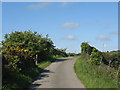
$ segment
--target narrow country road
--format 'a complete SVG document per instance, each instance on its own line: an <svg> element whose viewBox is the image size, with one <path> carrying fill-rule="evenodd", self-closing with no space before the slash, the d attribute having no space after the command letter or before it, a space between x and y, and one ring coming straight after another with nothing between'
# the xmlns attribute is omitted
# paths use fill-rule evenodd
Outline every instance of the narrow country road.
<svg viewBox="0 0 120 90"><path fill-rule="evenodd" d="M76 60L76 58L61 58L63 59L59 59L54 62L43 71L43 73L41 73L41 75L34 81L30 87L30 88L34 89L32 88L84 88L84 86L81 82L77 77L74 71L74 64Z"/></svg>

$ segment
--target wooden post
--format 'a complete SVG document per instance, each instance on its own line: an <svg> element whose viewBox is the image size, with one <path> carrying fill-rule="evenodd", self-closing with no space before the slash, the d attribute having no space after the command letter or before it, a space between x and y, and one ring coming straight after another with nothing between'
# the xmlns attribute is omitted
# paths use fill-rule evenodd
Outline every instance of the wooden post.
<svg viewBox="0 0 120 90"><path fill-rule="evenodd" d="M110 59L109 63L107 73L109 71L112 59L111 61Z"/></svg>
<svg viewBox="0 0 120 90"><path fill-rule="evenodd" d="M36 53L36 59L35 63L37 66L37 61L38 55Z"/></svg>

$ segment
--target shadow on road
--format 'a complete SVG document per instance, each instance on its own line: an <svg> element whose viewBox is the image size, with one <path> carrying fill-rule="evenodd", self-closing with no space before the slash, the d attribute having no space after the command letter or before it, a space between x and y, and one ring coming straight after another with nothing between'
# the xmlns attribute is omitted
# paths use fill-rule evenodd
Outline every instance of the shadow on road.
<svg viewBox="0 0 120 90"><path fill-rule="evenodd" d="M44 73L55 73L49 70L45 69L41 72Z"/></svg>
<svg viewBox="0 0 120 90"><path fill-rule="evenodd" d="M54 61L52 62L61 62L69 59L57 59Z"/></svg>
<svg viewBox="0 0 120 90"><path fill-rule="evenodd" d="M49 77L49 73L55 73L49 70L45 69L42 71L42 73L33 81L36 81L36 82L35 82L30 86L29 90L34 90L34 88L36 88L40 86L41 85L43 85L39 83L39 85L37 82L39 80L41 80L47 77Z"/></svg>
<svg viewBox="0 0 120 90"><path fill-rule="evenodd" d="M36 80L39 80L44 78L49 77L49 73L55 73L49 70L45 69L44 69L41 74L40 74Z"/></svg>
<svg viewBox="0 0 120 90"><path fill-rule="evenodd" d="M32 87L37 87L43 84L32 84ZM29 88L28 90L35 90L33 88Z"/></svg>

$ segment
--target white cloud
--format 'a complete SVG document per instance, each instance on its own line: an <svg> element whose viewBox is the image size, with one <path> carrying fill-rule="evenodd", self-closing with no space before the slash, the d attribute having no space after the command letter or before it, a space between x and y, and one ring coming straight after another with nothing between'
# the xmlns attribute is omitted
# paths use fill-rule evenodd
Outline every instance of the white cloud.
<svg viewBox="0 0 120 90"><path fill-rule="evenodd" d="M49 6L51 4L49 2L45 2L43 3L39 3L31 5L28 6L28 8L36 10L39 9Z"/></svg>
<svg viewBox="0 0 120 90"><path fill-rule="evenodd" d="M68 4L68 2L62 2L61 5L63 7L67 6Z"/></svg>
<svg viewBox="0 0 120 90"><path fill-rule="evenodd" d="M112 31L114 32L110 32L110 34L116 35L120 34L120 31Z"/></svg>
<svg viewBox="0 0 120 90"><path fill-rule="evenodd" d="M75 40L76 39L75 36L71 35L68 35L64 37L64 39L69 40Z"/></svg>
<svg viewBox="0 0 120 90"><path fill-rule="evenodd" d="M63 28L71 29L78 28L81 26L79 25L81 24L72 22L68 22L61 25Z"/></svg>
<svg viewBox="0 0 120 90"><path fill-rule="evenodd" d="M100 35L102 36L97 37L97 40L105 41L109 41L111 39L109 37L105 35Z"/></svg>

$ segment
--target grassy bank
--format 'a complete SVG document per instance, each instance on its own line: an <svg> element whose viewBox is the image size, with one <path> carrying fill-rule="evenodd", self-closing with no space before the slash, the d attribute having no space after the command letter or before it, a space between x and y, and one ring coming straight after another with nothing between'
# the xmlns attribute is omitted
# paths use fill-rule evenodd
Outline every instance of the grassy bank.
<svg viewBox="0 0 120 90"><path fill-rule="evenodd" d="M83 57L79 57L79 58L76 62L74 66L75 71L78 77L82 82L85 86L87 88L115 88L119 87L117 85L117 79L112 78L109 74L109 73L102 71L104 70L99 69L99 67L90 63L87 61L85 61Z"/></svg>
<svg viewBox="0 0 120 90"><path fill-rule="evenodd" d="M38 66L34 68L29 68L25 70L21 73L19 72L20 73L16 72L11 72L6 70L7 73L9 74L7 75L8 77L6 81L5 83L3 80L4 85L3 83L4 86L3 87L2 86L3 90L12 90L12 88L27 88L32 82L40 73L40 71L41 73L43 69L47 67L47 66L51 64L51 61L46 61L42 62L36 65Z"/></svg>
<svg viewBox="0 0 120 90"><path fill-rule="evenodd" d="M38 67L42 69L43 69L50 65L51 63L51 61L47 61L43 62L39 64L37 64Z"/></svg>

